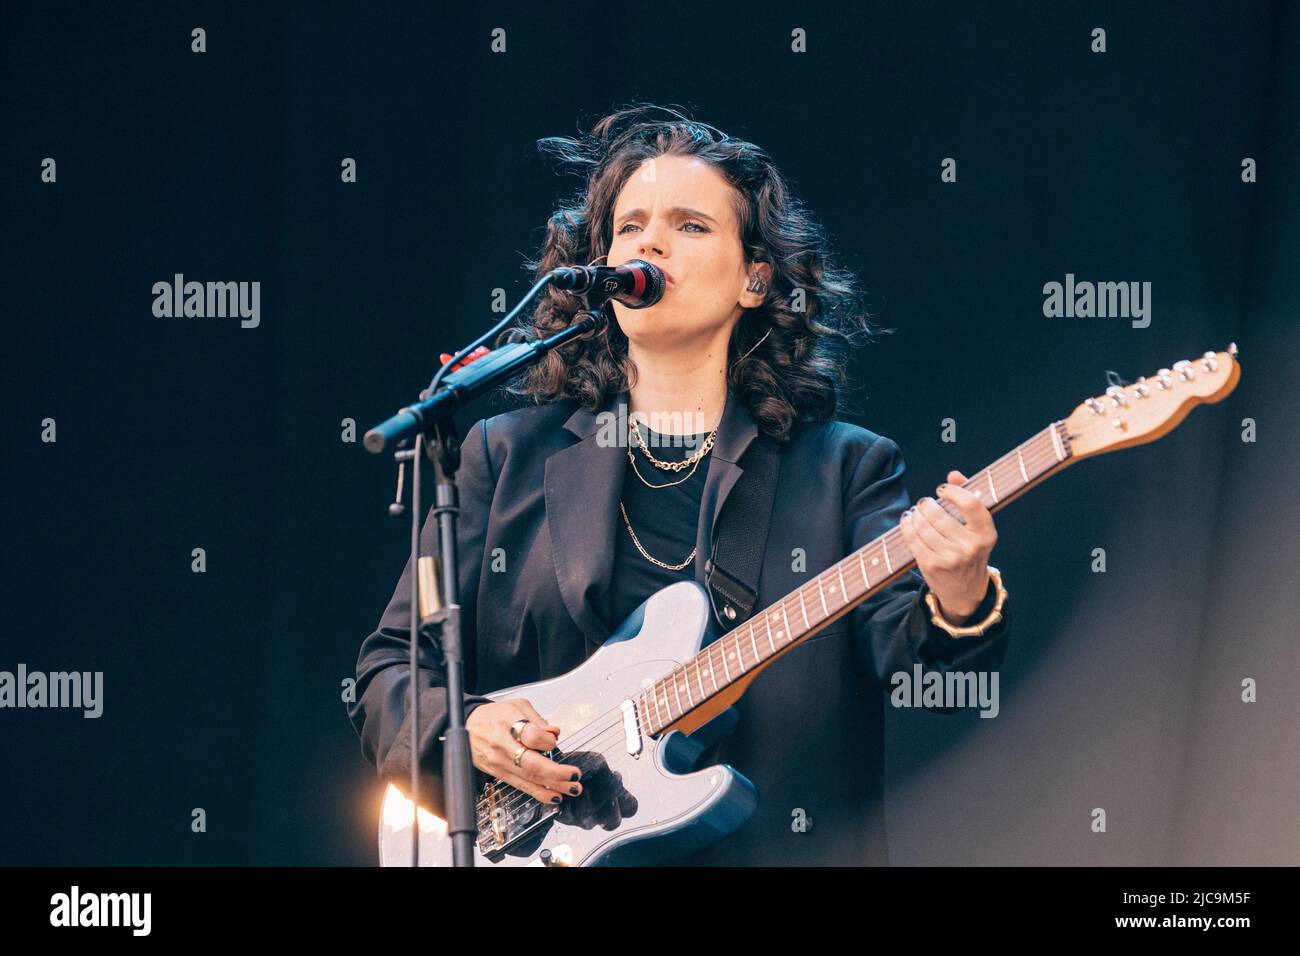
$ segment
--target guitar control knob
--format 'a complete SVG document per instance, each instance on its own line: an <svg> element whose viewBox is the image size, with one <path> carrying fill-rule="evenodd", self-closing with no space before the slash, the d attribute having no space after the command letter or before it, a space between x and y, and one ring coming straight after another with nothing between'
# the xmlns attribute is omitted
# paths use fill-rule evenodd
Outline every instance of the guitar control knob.
<svg viewBox="0 0 1300 956"><path fill-rule="evenodd" d="M561 845L556 847L554 851L547 849L541 850L539 857L544 866L551 867L569 867L572 863L572 855L571 848L567 845Z"/></svg>

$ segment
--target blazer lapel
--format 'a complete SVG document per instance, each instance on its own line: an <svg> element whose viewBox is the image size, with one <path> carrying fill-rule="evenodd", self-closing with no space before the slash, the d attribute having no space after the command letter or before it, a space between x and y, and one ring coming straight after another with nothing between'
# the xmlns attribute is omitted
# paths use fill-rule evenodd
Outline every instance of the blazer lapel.
<svg viewBox="0 0 1300 956"><path fill-rule="evenodd" d="M712 554L717 520L729 494L745 470L738 462L758 434L757 425L742 400L729 389L717 438L710 454L711 460L702 495L699 524L697 530L697 552L694 564L695 580L705 586L707 578L705 566Z"/></svg>
<svg viewBox="0 0 1300 956"><path fill-rule="evenodd" d="M624 475L622 460L625 449L607 441L611 436L617 440L617 431L606 424L608 414L617 415L620 401L626 409L627 392L612 396L596 413L579 406L563 426L583 440L551 455L545 463L544 492L553 559L560 591L570 616L591 644L600 646L612 633L603 620L615 553L615 534Z"/></svg>
<svg viewBox="0 0 1300 956"><path fill-rule="evenodd" d="M615 535L622 526L618 508L625 473L628 391L613 395L596 413L579 406L563 426L582 440L549 456L545 465L544 491L552 551L559 588L569 614L591 644L601 646L612 632L605 622L615 554ZM696 582L706 583L705 563L711 555L713 535L721 509L744 469L737 463L757 435L757 425L743 403L729 389L703 490L697 533L697 553L693 566Z"/></svg>

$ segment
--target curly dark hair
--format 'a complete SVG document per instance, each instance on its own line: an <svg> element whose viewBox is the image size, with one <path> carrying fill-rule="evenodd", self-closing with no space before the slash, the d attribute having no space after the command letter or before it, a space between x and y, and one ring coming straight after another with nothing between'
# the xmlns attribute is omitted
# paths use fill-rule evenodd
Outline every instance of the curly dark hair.
<svg viewBox="0 0 1300 956"><path fill-rule="evenodd" d="M598 121L589 134L577 137L548 137L538 141L538 149L587 180L584 189L550 216L541 250L524 264L537 279L558 266L593 262L610 249L613 209L624 184L646 159L665 154L694 156L712 164L734 188L739 231L746 261L770 263L773 277L763 305L746 311L734 329L728 351L727 387L745 402L761 431L781 443L789 443L801 421L826 421L842 412L848 349L872 340L879 330L871 325L855 275L833 263L825 230L789 188L785 179L763 149L690 118L680 109L641 103L626 106ZM542 403L572 398L594 411L636 381L625 338L608 303L604 332L568 342L506 386L508 392ZM521 318L519 327L530 338L546 337L569 325L585 303L573 294L547 286L531 315ZM742 361L736 362L770 330L771 334Z"/></svg>

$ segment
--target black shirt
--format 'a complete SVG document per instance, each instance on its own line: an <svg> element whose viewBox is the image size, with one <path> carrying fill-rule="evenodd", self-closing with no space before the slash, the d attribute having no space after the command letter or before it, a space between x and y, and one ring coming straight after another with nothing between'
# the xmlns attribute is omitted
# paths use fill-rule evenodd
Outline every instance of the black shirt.
<svg viewBox="0 0 1300 956"><path fill-rule="evenodd" d="M625 472L622 501L637 539L649 554L668 565L682 564L695 548L700 505L712 449L693 467L677 472L662 470L649 461L633 436L628 436L637 471L646 483L671 486L650 488L634 472L625 450L621 450ZM694 580L694 559L680 570L668 570L652 563L637 550L621 512L617 517L616 554L611 583L609 627L613 631L646 599L662 588L682 580ZM651 453L661 461L681 462L698 452L709 432L688 436L656 433L641 423L639 429Z"/></svg>

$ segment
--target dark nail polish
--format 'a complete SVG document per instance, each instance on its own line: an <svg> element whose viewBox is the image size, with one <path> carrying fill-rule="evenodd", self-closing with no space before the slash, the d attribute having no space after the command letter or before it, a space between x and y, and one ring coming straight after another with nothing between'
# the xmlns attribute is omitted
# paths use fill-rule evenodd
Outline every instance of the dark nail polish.
<svg viewBox="0 0 1300 956"><path fill-rule="evenodd" d="M579 787L574 786L569 789L569 793L572 795L577 795L579 792Z"/></svg>
<svg viewBox="0 0 1300 956"><path fill-rule="evenodd" d="M570 782L576 782L579 778L579 774L577 771L573 771L570 777Z"/></svg>
<svg viewBox="0 0 1300 956"><path fill-rule="evenodd" d="M551 803L560 803L562 798L557 794L551 798Z"/></svg>

